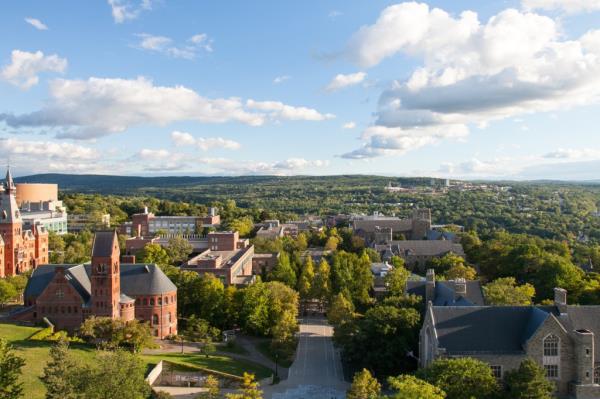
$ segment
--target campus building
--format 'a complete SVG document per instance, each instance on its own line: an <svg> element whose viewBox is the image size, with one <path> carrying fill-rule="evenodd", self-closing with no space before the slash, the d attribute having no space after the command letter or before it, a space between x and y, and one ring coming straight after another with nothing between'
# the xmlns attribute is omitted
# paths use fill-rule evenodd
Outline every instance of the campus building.
<svg viewBox="0 0 600 399"><path fill-rule="evenodd" d="M556 383L557 396L561 398L591 399L600 397L600 306L567 306L567 291L556 287L554 304L550 306L448 306L436 306L431 300L428 304L419 340L420 366L425 367L438 358L471 357L488 363L497 379L502 379L507 371L517 369L523 360L530 357L545 369L547 378Z"/></svg>
<svg viewBox="0 0 600 399"><path fill-rule="evenodd" d="M13 315L17 320L39 322L46 318L59 329L71 331L77 330L85 319L91 315L127 320L137 319L149 323L155 337L162 338L177 333L177 288L158 266L150 264L121 263L119 245L116 231L104 231L95 233L92 250L92 259L90 263L80 264L43 265L35 269L24 291L25 308Z"/></svg>
<svg viewBox="0 0 600 399"><path fill-rule="evenodd" d="M161 234L165 235L174 234L194 235L204 228L211 228L220 225L220 217L217 212L217 208L210 208L208 216L156 216L145 207L143 212L132 215L131 221L122 224L119 233L135 237L152 237Z"/></svg>
<svg viewBox="0 0 600 399"><path fill-rule="evenodd" d="M24 228L23 221L16 199L16 188L9 168L5 181L0 189L0 277L12 276L23 273L36 268L37 266L48 262L48 233L43 225L37 224Z"/></svg>

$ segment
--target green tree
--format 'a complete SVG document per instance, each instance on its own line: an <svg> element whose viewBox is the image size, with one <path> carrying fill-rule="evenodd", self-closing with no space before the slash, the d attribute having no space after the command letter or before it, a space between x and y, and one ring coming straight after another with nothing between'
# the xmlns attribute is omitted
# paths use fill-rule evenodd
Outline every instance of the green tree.
<svg viewBox="0 0 600 399"><path fill-rule="evenodd" d="M385 281L387 288L388 295L393 296L397 296L401 295L405 292L406 282L410 276L410 272L401 265L397 266L394 266L388 273L385 277Z"/></svg>
<svg viewBox="0 0 600 399"><path fill-rule="evenodd" d="M64 253L65 249L65 242L62 236L57 234L54 232L50 231L48 237L48 241L49 259L51 264L57 264L64 263L64 259L65 255Z"/></svg>
<svg viewBox="0 0 600 399"><path fill-rule="evenodd" d="M341 293L340 293L334 297L334 298L327 313L329 323L335 327L339 327L345 323L353 321L354 315L354 307L351 301L350 301Z"/></svg>
<svg viewBox="0 0 600 399"><path fill-rule="evenodd" d="M289 256L287 253L283 252L280 255L277 265L275 266L270 275L270 280L279 281L285 284L290 287L296 287L296 274L293 268L292 268Z"/></svg>
<svg viewBox="0 0 600 399"><path fill-rule="evenodd" d="M195 342L202 342L207 339L212 340L218 339L220 332L217 328L213 327L205 320L199 319L192 315L186 322L186 327L183 334L188 341Z"/></svg>
<svg viewBox="0 0 600 399"><path fill-rule="evenodd" d="M44 369L42 377L40 377L46 388L46 399L75 399L78 397L75 386L69 377L71 370L75 370L80 366L69 356L68 349L68 342L65 340L59 340L50 350L50 359L47 363Z"/></svg>
<svg viewBox="0 0 600 399"><path fill-rule="evenodd" d="M397 377L389 377L387 381L389 386L394 392L388 399L446 399L446 393L441 389L423 380L411 375L401 375Z"/></svg>
<svg viewBox="0 0 600 399"><path fill-rule="evenodd" d="M151 326L146 322L142 322L136 319L124 322L119 326L121 330L119 334L122 338L120 345L125 345L131 347L132 350L137 353L146 348L151 348L155 346Z"/></svg>
<svg viewBox="0 0 600 399"><path fill-rule="evenodd" d="M508 371L505 376L507 396L512 399L550 399L554 397L553 393L555 389L554 384L546 379L545 370L532 359L524 359L517 370Z"/></svg>
<svg viewBox="0 0 600 399"><path fill-rule="evenodd" d="M17 399L22 397L23 393L23 383L19 381L22 373L22 369L25 365L25 360L15 354L13 349L6 340L0 338L0 399Z"/></svg>
<svg viewBox="0 0 600 399"><path fill-rule="evenodd" d="M451 359L440 359L435 361L426 368L422 369L417 372L418 377L440 388L447 393L447 399L459 399L488 398L498 393L499 389L498 382L492 374L489 365L481 361L471 358L453 358Z"/></svg>
<svg viewBox="0 0 600 399"><path fill-rule="evenodd" d="M532 299L535 295L535 288L530 284L517 285L515 277L506 277L496 279L483 287L483 290L487 303L491 305L520 305L524 306L532 304Z"/></svg>
<svg viewBox="0 0 600 399"><path fill-rule="evenodd" d="M206 378L204 387L208 390L195 398L197 399L218 399L220 396L220 388L219 381L216 377L212 375L208 375Z"/></svg>
<svg viewBox="0 0 600 399"><path fill-rule="evenodd" d="M241 237L246 237L253 231L254 227L254 223L251 217L243 217L241 218L234 219L226 223L228 229L234 231L238 231Z"/></svg>
<svg viewBox="0 0 600 399"><path fill-rule="evenodd" d="M340 240L338 237L332 236L328 238L324 246L325 250L335 251L337 248L340 242Z"/></svg>
<svg viewBox="0 0 600 399"><path fill-rule="evenodd" d="M15 299L17 295L17 290L14 285L5 279L0 279L0 306L4 306L7 303Z"/></svg>
<svg viewBox="0 0 600 399"><path fill-rule="evenodd" d="M464 266L465 260L461 257L451 252L440 258L434 258L429 262L429 266L434 269L436 274L441 275L445 275L448 271L452 269L460 266Z"/></svg>
<svg viewBox="0 0 600 399"><path fill-rule="evenodd" d="M226 397L228 399L263 399L262 392L259 388L259 384L254 381L255 377L253 374L249 374L244 371L242 387L239 393L235 393L227 394Z"/></svg>
<svg viewBox="0 0 600 399"><path fill-rule="evenodd" d="M367 369L363 369L362 371L358 372L354 375L352 383L346 395L347 399L378 399L381 391L381 384L371 374Z"/></svg>
<svg viewBox="0 0 600 399"><path fill-rule="evenodd" d="M132 354L121 350L111 352L103 352L97 355L96 359L95 366L84 367L72 377L77 382L79 391L85 399L105 399L109 398L130 399L143 399L147 398L151 391L150 387L145 380L145 373L146 369L143 362L136 356Z"/></svg>
<svg viewBox="0 0 600 399"><path fill-rule="evenodd" d="M166 248L166 252L171 260L170 263L179 264L186 261L189 255L193 252L193 248L187 239L180 236L176 236L169 239L168 244Z"/></svg>
<svg viewBox="0 0 600 399"><path fill-rule="evenodd" d="M158 244L150 243L152 244L146 244L143 249L136 254L139 262L143 263L156 264L160 266L169 265L170 263L170 259L165 249Z"/></svg>
<svg viewBox="0 0 600 399"><path fill-rule="evenodd" d="M326 259L322 258L319 264L313 281L312 288L312 297L320 301L321 305L322 305L328 300L331 295L330 282L330 267Z"/></svg>
<svg viewBox="0 0 600 399"><path fill-rule="evenodd" d="M314 267L312 258L309 254L306 258L300 277L298 281L298 289L301 299L310 299L313 293L312 286L315 274L314 273Z"/></svg>
<svg viewBox="0 0 600 399"><path fill-rule="evenodd" d="M446 279L450 280L454 280L458 278L462 278L466 280L475 280L477 276L477 271L473 267L462 264L458 264L450 267L450 268L444 275Z"/></svg>

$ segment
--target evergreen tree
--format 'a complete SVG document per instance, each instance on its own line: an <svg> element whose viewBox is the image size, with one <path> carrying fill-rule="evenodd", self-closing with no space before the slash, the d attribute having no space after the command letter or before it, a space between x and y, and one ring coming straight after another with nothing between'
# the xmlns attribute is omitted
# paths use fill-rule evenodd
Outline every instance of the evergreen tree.
<svg viewBox="0 0 600 399"><path fill-rule="evenodd" d="M68 350L68 342L65 340L59 340L50 350L50 359L47 363L44 369L42 377L40 377L46 388L46 399L71 399L77 397L74 385L70 377L71 371L76 369L78 366L69 355Z"/></svg>
<svg viewBox="0 0 600 399"><path fill-rule="evenodd" d="M346 395L347 399L378 399L381 389L381 385L371 374L367 369L363 369L362 371L358 372L354 375L353 381Z"/></svg>
<svg viewBox="0 0 600 399"><path fill-rule="evenodd" d="M23 383L18 381L25 363L24 359L14 354L13 348L8 343L6 340L0 338L0 399L17 399L22 397L23 393Z"/></svg>
<svg viewBox="0 0 600 399"><path fill-rule="evenodd" d="M507 397L514 399L549 399L553 398L554 384L546 379L545 370L541 367L532 359L525 359L520 365L518 369L507 372L505 378L507 389Z"/></svg>

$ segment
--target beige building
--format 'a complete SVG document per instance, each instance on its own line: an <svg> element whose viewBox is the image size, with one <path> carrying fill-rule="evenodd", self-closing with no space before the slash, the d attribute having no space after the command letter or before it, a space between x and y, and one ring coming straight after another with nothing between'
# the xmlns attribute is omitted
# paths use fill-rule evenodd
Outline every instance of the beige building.
<svg viewBox="0 0 600 399"><path fill-rule="evenodd" d="M56 201L58 200L58 184L26 183L18 183L16 186L16 200L19 207L25 202L35 203L39 202Z"/></svg>

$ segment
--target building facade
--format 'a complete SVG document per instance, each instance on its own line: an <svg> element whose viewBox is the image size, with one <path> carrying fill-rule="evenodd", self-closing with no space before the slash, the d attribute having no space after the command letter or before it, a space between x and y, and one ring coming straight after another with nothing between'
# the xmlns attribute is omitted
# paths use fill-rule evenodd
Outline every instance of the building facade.
<svg viewBox="0 0 600 399"><path fill-rule="evenodd" d="M23 273L36 268L37 266L48 262L48 232L42 225L38 224L25 228L21 214L16 202L16 188L9 168L6 178L0 192L0 232L2 251L2 256L0 260L0 277L11 276Z"/></svg>
<svg viewBox="0 0 600 399"><path fill-rule="evenodd" d="M62 201L52 200L53 201L23 202L19 205L24 226L27 229L31 229L32 226L41 225L46 228L49 232L53 232L60 235L68 233L68 217L66 209L63 205Z"/></svg>
<svg viewBox="0 0 600 399"><path fill-rule="evenodd" d="M120 233L136 237L151 237L160 234L169 235L178 234L193 235L200 232L201 229L215 227L220 224L220 217L217 213L217 208L210 208L208 216L157 216L150 212L146 206L143 212L132 215L131 221L122 224L120 228Z"/></svg>
<svg viewBox="0 0 600 399"><path fill-rule="evenodd" d="M25 307L13 316L20 321L41 322L45 317L59 329L74 331L78 329L86 318L92 315L116 319L131 320L136 319L149 323L155 337L164 338L177 333L177 288L163 272L155 264L129 264L121 263L117 232L105 231L96 233L94 238L91 263L74 265L44 265L37 268L29 280L24 293Z"/></svg>
<svg viewBox="0 0 600 399"><path fill-rule="evenodd" d="M598 340L600 332L600 306L567 306L567 294L564 289L556 288L554 306L436 306L429 302L420 334L419 345L419 361L421 367L426 367L437 358L472 357L489 364L493 373L498 379L502 379L507 371L517 369L524 359L532 358L545 369L547 378L556 384L556 395L561 398L591 399L600 397L600 346Z"/></svg>

